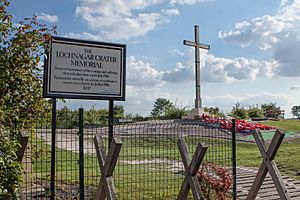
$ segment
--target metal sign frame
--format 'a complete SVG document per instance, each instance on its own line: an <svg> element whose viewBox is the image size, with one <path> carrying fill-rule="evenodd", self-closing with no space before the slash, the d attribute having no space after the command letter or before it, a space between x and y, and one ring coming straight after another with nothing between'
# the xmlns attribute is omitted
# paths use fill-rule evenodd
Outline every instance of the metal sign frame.
<svg viewBox="0 0 300 200"><path fill-rule="evenodd" d="M50 50L46 52L46 56L44 60L45 64L44 73L44 79L43 84L44 88L43 96L47 98L56 98L79 99L104 100L114 100L125 101L126 72L126 45L122 44L109 43L93 41L75 39L52 36L49 42ZM62 84L62 87L58 89L53 89L52 84L55 84L55 81L50 73L57 73L55 67L56 63L54 63L53 58L55 54L53 46L54 45L58 46L56 47L64 48L64 45L69 48L74 48L74 51L82 51L83 48L91 49L105 52L106 51L111 52L117 55L119 59L114 60L115 63L109 63L115 68L113 69L118 71L114 75L118 77L111 80L116 83L115 86L118 89L114 91L108 89L107 91L99 92L90 91L83 92L84 88L84 85L82 85L83 89L77 92L76 90L68 91L67 86ZM87 68L87 66L77 66L77 68L83 70ZM68 70L72 67L69 66L60 66ZM101 67L102 62L98 62L98 68L102 68ZM96 55L92 55L94 59L97 56L100 58L100 55ZM96 77L95 79L99 80L99 82L104 81ZM106 76L107 77L111 76L108 73ZM59 57L58 56L57 51L55 56ZM73 86L74 88L82 86ZM97 86L93 86L92 85L93 89ZM101 73L100 69L99 72L94 73ZM72 83L70 80L68 84ZM103 59L106 55L103 55ZM91 83L87 81L87 84Z"/></svg>

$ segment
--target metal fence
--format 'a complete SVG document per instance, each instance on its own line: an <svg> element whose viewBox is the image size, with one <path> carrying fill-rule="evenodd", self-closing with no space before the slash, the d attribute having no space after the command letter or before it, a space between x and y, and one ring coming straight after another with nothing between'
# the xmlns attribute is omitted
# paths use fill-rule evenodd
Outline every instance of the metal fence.
<svg viewBox="0 0 300 200"><path fill-rule="evenodd" d="M158 200L175 199L179 191L185 176L183 166L177 144L178 137L184 137L187 143L190 155L194 153L196 147L199 142L204 143L209 146L205 157L205 161L213 163L229 170L232 176L232 169L234 161L232 154L233 148L232 131L221 129L215 124L205 124L199 121L179 120L152 120L136 121L132 119L114 121L114 126L113 130L114 136L118 136L122 139L123 143L114 174L114 178L118 199L123 200L140 200L153 199ZM19 197L23 199L93 199L100 179L100 172L94 146L93 139L96 134L101 134L105 140L106 147L108 147L108 128L105 124L100 126L98 125L84 124L81 131L79 127L68 128L60 127L56 127L55 146L53 147L52 127L47 124L40 124L35 128L35 133L30 136L29 144L23 162L26 177ZM51 160L52 153L51 148L55 150L55 160ZM84 175L80 176L80 170ZM63 119L56 118L58 121ZM80 147L82 151L80 155Z"/></svg>

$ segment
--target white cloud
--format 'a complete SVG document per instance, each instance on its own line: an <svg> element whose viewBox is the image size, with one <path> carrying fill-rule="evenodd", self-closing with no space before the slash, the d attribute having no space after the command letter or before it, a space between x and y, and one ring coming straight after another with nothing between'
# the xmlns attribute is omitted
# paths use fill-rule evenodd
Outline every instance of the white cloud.
<svg viewBox="0 0 300 200"><path fill-rule="evenodd" d="M161 24L168 22L170 17L179 14L179 10L175 9L164 9L159 11L153 12L143 12L148 7L163 3L165 0L156 0L144 1L140 0L128 1L112 0L108 1L92 0L81 0L80 4L76 9L76 15L82 19L88 25L89 29L94 31L98 31L101 36L107 39L113 40L120 39L128 39L135 36L142 36L155 29L155 27Z"/></svg>
<svg viewBox="0 0 300 200"><path fill-rule="evenodd" d="M146 86L151 87L159 85L161 85L165 82L162 81L162 72L161 72L157 70L152 66L148 63L146 63L141 60L139 60L132 56L131 55L128 59L127 64L127 81L128 85L135 86Z"/></svg>
<svg viewBox="0 0 300 200"><path fill-rule="evenodd" d="M170 16L175 15L179 15L180 13L181 12L177 9L164 9L160 12L163 14L167 16L169 15Z"/></svg>
<svg viewBox="0 0 300 200"><path fill-rule="evenodd" d="M276 62L272 61L262 61L240 57L232 59L227 58L223 58L217 57L211 54L207 54L204 58L206 62L202 68L202 72L204 81L211 82L231 82L239 80L254 80L259 77L266 77L268 78L273 76L273 72L276 67Z"/></svg>
<svg viewBox="0 0 300 200"><path fill-rule="evenodd" d="M287 111L286 113L288 114L291 107L292 107L293 103L293 98L292 96L285 93L278 93L262 92L259 92L255 93L242 93L238 95L230 94L227 93L219 95L214 96L210 96L204 95L203 99L205 103L208 107L217 105L223 110L227 112L231 111L235 103L239 103L243 106L247 107L250 106L254 106L263 104L276 103L276 105Z"/></svg>
<svg viewBox="0 0 300 200"><path fill-rule="evenodd" d="M284 7L288 2L288 0L280 0L280 7Z"/></svg>
<svg viewBox="0 0 300 200"><path fill-rule="evenodd" d="M179 56L184 56L185 54L177 49L173 49L169 51L170 54L181 55Z"/></svg>
<svg viewBox="0 0 300 200"><path fill-rule="evenodd" d="M239 43L243 48L251 44L255 44L259 48L264 50L269 49L272 51L272 58L270 58L268 62L260 73L269 75L266 77L279 76L284 76L293 77L300 76L300 37L299 33L300 23L300 0L295 0L291 3L283 0L278 14L271 16L267 15L253 19L249 22L247 21L236 23L234 30L228 31L219 31L219 37L225 41Z"/></svg>
<svg viewBox="0 0 300 200"><path fill-rule="evenodd" d="M153 108L153 106L155 99L160 97L169 99L171 101L178 107L182 106L178 104L182 102L184 102L183 106L184 105L186 105L186 99L183 97L164 88L158 87L147 87L141 86L135 85L137 86L127 86L126 101L122 103L124 106L126 111L130 111L130 113L136 113L141 114L146 116L148 115L149 116L151 111Z"/></svg>
<svg viewBox="0 0 300 200"><path fill-rule="evenodd" d="M38 19L42 21L44 21L50 23L55 23L59 20L58 17L59 16L54 15L50 15L45 13L41 13L37 15Z"/></svg>
<svg viewBox="0 0 300 200"><path fill-rule="evenodd" d="M181 82L189 82L194 81L195 77L193 68L191 67L187 67L182 65L182 63L176 63L176 65L175 69L171 71L167 71L163 73L163 79L164 81L176 83Z"/></svg>
<svg viewBox="0 0 300 200"><path fill-rule="evenodd" d="M268 78L273 77L278 69L278 62L272 59L266 60L262 60L250 59L243 57L233 58L233 59L214 56L213 54L207 53L209 52L201 49L201 78L203 82L232 82L242 80L254 80L260 77ZM188 51L186 55L190 58L185 64L181 63L177 63L174 69L170 71L165 71L162 78L164 81L176 83L179 82L184 82L186 83L193 82L195 78L194 61L194 51Z"/></svg>
<svg viewBox="0 0 300 200"><path fill-rule="evenodd" d="M300 85L293 85L291 88L291 90L300 90Z"/></svg>
<svg viewBox="0 0 300 200"><path fill-rule="evenodd" d="M180 10L175 7L178 5L193 5L200 2L213 1L211 0L146 0L148 1L140 0L111 0L107 1L99 0L80 0L80 4L76 8L75 14L82 19L83 22L87 24L88 28L93 31L95 35L99 35L107 40L113 40L128 39L133 37L142 36L153 30L160 25L162 25L169 22L172 17L180 14ZM152 11L145 11L148 9Z"/></svg>
<svg viewBox="0 0 300 200"><path fill-rule="evenodd" d="M185 5L183 4L189 5L193 5L200 2L215 1L213 0L170 0L170 4L172 5L177 4Z"/></svg>
<svg viewBox="0 0 300 200"><path fill-rule="evenodd" d="M286 32L291 28L291 24L286 21L282 16L272 16L266 15L260 18L255 18L250 21L252 22L247 22L247 21L236 23L235 30L227 31L220 31L218 37L228 42L232 42L237 43L244 47L254 43L261 49L265 50L270 48L277 43L283 39Z"/></svg>
<svg viewBox="0 0 300 200"><path fill-rule="evenodd" d="M264 50L272 48L276 44L283 41L289 36L289 32L295 30L300 20L300 4L298 0L295 0L294 2L288 5L288 1L281 1L281 8L277 15L272 16L266 15L252 19L251 22L247 21L236 23L234 30L226 31L219 31L219 38L229 42L232 42L240 44L243 47L247 46L251 44L256 44L259 48Z"/></svg>
<svg viewBox="0 0 300 200"><path fill-rule="evenodd" d="M99 41L103 41L105 39L100 35L92 34L87 32L77 33L71 33L73 32L66 34L65 37L75 38L89 40Z"/></svg>
<svg viewBox="0 0 300 200"><path fill-rule="evenodd" d="M273 54L273 58L278 61L278 68L276 71L277 75L281 76L294 77L299 77L300 75L300 40L295 37L290 37L290 38L282 43L278 44L274 50Z"/></svg>

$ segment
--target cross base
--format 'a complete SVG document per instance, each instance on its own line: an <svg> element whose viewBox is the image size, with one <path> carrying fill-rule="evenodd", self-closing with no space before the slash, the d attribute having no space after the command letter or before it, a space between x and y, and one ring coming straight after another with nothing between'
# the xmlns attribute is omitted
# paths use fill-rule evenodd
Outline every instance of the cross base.
<svg viewBox="0 0 300 200"><path fill-rule="evenodd" d="M204 109L202 108L196 108L194 109L190 112L189 112L187 116L183 116L182 119L194 120L197 119L202 119L202 116L205 115L209 115L209 113L204 111Z"/></svg>

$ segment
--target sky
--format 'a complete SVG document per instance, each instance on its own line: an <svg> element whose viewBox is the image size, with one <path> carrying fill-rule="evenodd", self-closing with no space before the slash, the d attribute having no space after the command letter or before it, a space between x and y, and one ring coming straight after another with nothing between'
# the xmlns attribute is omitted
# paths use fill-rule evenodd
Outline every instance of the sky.
<svg viewBox="0 0 300 200"><path fill-rule="evenodd" d="M287 117L291 117L290 111L293 105L300 105L300 0L170 0L16 0L11 2L10 11L14 17L16 23L26 17L37 15L40 22L45 23L50 26L58 25L58 36L107 42L127 44L126 85L126 102L115 102L124 106L127 114L150 115L155 99L160 97L169 99L179 108L193 108L195 96L194 48L183 45L183 40L194 40L194 25L198 25L200 29L200 42L211 46L211 50L201 50L201 94L204 107L218 107L226 113L231 111L232 107L238 102L243 106L254 106L272 102L284 109ZM74 110L80 107L88 109L93 106L97 108L107 107L107 101L70 100L67 105Z"/></svg>

